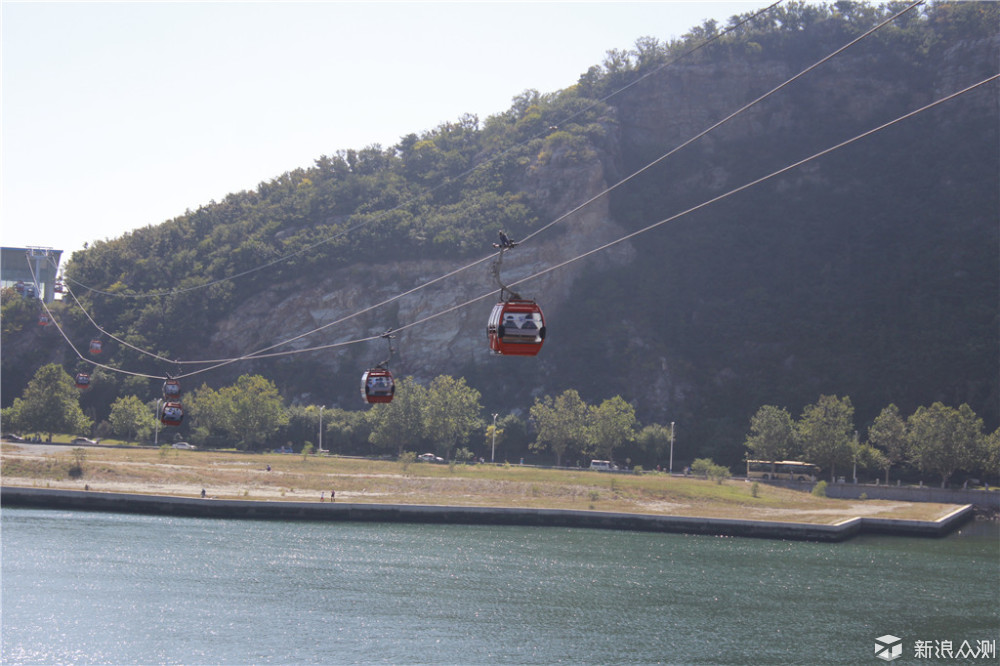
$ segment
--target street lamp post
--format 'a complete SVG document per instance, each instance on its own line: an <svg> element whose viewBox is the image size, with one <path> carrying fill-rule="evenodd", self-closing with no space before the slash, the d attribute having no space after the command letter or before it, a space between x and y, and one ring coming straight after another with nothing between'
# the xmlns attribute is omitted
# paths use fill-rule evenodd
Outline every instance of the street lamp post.
<svg viewBox="0 0 1000 666"><path fill-rule="evenodd" d="M672 420L671 425L670 452L669 467L669 473L672 474L673 460L674 436L674 423Z"/></svg>
<svg viewBox="0 0 1000 666"><path fill-rule="evenodd" d="M162 399L157 399L157 402L155 414L155 427L154 442L154 446L158 446L158 434L160 422L160 408L162 403Z"/></svg>
<svg viewBox="0 0 1000 666"><path fill-rule="evenodd" d="M320 407L319 430L318 436L319 448L318 453L323 453L323 412L326 406L322 405Z"/></svg>
<svg viewBox="0 0 1000 666"><path fill-rule="evenodd" d="M491 459L491 463L495 462L495 454L496 432L496 420L498 416L498 413L493 413L493 421L492 444Z"/></svg>

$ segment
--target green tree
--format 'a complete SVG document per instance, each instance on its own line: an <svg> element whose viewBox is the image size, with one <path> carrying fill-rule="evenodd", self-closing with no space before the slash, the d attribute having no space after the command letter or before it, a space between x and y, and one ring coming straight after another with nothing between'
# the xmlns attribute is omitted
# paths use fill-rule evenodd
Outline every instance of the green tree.
<svg viewBox="0 0 1000 666"><path fill-rule="evenodd" d="M257 449L282 426L288 424L288 416L276 386L273 382L259 375L244 375L238 378L235 385L221 389L218 394L225 408L224 428L239 442L240 448Z"/></svg>
<svg viewBox="0 0 1000 666"><path fill-rule="evenodd" d="M868 435L868 442L882 453L881 466L885 473L885 482L888 486L890 480L889 475L891 467L905 461L908 456L908 441L906 433L906 424L895 403L885 407L869 428Z"/></svg>
<svg viewBox="0 0 1000 666"><path fill-rule="evenodd" d="M795 428L797 438L802 446L804 456L808 461L829 469L831 481L835 481L837 464L848 464L852 459L852 443L854 439L854 431L853 420L854 410L849 397L840 398L828 395L821 395L818 403L806 406Z"/></svg>
<svg viewBox="0 0 1000 666"><path fill-rule="evenodd" d="M191 397L185 399L185 409L191 420L196 426L196 431L207 437L211 435L221 435L226 432L227 414L227 408L219 392L204 384L191 393Z"/></svg>
<svg viewBox="0 0 1000 666"><path fill-rule="evenodd" d="M53 433L82 434L92 425L92 420L86 417L79 406L79 393L75 386L74 381L58 364L48 364L40 368L28 384L21 398L15 400L10 413L19 427L27 431L35 431L47 434L50 440Z"/></svg>
<svg viewBox="0 0 1000 666"><path fill-rule="evenodd" d="M116 399L112 405L109 417L112 433L123 438L127 443L146 436L155 426L155 417L146 405L134 394Z"/></svg>
<svg viewBox="0 0 1000 666"><path fill-rule="evenodd" d="M320 410L316 405L291 405L286 410L288 421L280 430L276 439L280 441L291 441L300 444L308 440L318 440ZM324 437L324 448L326 448L326 442ZM324 422L327 414L324 411Z"/></svg>
<svg viewBox="0 0 1000 666"><path fill-rule="evenodd" d="M850 445L852 460L855 466L855 481L856 479L856 470L857 466L870 470L884 470L888 467L887 459L884 453L879 449L866 442L860 442L855 439Z"/></svg>
<svg viewBox="0 0 1000 666"><path fill-rule="evenodd" d="M528 451L531 440L531 436L528 431L528 422L516 414L511 413L499 418L497 422L498 431L504 435L502 441L498 436L496 459L501 460L510 459L515 453Z"/></svg>
<svg viewBox="0 0 1000 666"><path fill-rule="evenodd" d="M591 407L588 411L588 425L586 431L586 454L599 458L613 460L614 452L625 444L634 440L636 419L634 407L620 396L604 400L600 405Z"/></svg>
<svg viewBox="0 0 1000 666"><path fill-rule="evenodd" d="M199 428L213 434L222 434L234 439L239 447L245 449L257 449L282 427L288 424L289 418L274 382L258 375L242 375L235 384L216 391L204 385L195 391L187 402L187 409Z"/></svg>
<svg viewBox="0 0 1000 666"><path fill-rule="evenodd" d="M367 451L370 446L369 436L371 432L371 426L368 411L348 410L340 408L332 408L324 411L323 419L324 423L324 449L337 452L353 451L358 452Z"/></svg>
<svg viewBox="0 0 1000 666"><path fill-rule="evenodd" d="M796 446L794 422L789 412L785 409L770 405L762 405L750 420L750 432L744 444L752 453L754 459L772 461L772 472L776 472L774 462L791 459L795 454Z"/></svg>
<svg viewBox="0 0 1000 666"><path fill-rule="evenodd" d="M20 412L23 402L20 398L16 398L11 406L0 410L0 431L7 433L18 433L24 430L20 416Z"/></svg>
<svg viewBox="0 0 1000 666"><path fill-rule="evenodd" d="M396 381L396 388L393 400L389 403L374 404L367 414L371 430L369 437L370 443L379 450L388 451L395 451L397 455L402 455L406 447L421 444L424 436L424 405L427 400L427 389L419 384L411 377L405 377Z"/></svg>
<svg viewBox="0 0 1000 666"><path fill-rule="evenodd" d="M671 436L670 428L661 424L655 423L644 427L636 434L636 442L638 446L646 455L648 460L657 461L662 460L668 456Z"/></svg>
<svg viewBox="0 0 1000 666"><path fill-rule="evenodd" d="M554 399L549 396L536 400L530 411L530 417L534 421L537 434L536 440L530 446L531 450L539 452L549 449L556 455L556 465L560 466L563 455L573 446L581 448L586 439L588 419L588 406L574 389L568 389Z"/></svg>
<svg viewBox="0 0 1000 666"><path fill-rule="evenodd" d="M456 379L447 375L440 375L433 380L428 388L423 417L425 433L439 454L447 459L451 458L452 448L466 444L472 432L482 428L480 392L468 386L464 378Z"/></svg>
<svg viewBox="0 0 1000 666"><path fill-rule="evenodd" d="M907 421L907 429L910 447L911 458L921 471L941 474L941 488L945 487L952 474L959 469L970 469L976 465L976 454L982 435L983 423L966 403L956 409L935 401L930 407L920 407Z"/></svg>
<svg viewBox="0 0 1000 666"><path fill-rule="evenodd" d="M1000 428L992 432L983 436L980 441L980 452L979 456L980 464L980 470L984 476L995 479L1000 472Z"/></svg>

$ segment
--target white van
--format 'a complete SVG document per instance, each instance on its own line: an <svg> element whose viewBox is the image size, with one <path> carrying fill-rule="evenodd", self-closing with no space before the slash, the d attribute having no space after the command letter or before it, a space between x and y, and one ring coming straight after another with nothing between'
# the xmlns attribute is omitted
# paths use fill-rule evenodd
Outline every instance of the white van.
<svg viewBox="0 0 1000 666"><path fill-rule="evenodd" d="M606 471L610 471L616 469L617 467L607 460L592 460L590 466L590 470Z"/></svg>

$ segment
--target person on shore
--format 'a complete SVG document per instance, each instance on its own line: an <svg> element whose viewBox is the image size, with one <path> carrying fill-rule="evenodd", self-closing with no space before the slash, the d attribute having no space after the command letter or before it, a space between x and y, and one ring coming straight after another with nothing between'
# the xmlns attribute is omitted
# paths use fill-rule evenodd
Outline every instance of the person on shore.
<svg viewBox="0 0 1000 666"><path fill-rule="evenodd" d="M335 490L331 488L331 492L330 501L333 502L335 501Z"/></svg>

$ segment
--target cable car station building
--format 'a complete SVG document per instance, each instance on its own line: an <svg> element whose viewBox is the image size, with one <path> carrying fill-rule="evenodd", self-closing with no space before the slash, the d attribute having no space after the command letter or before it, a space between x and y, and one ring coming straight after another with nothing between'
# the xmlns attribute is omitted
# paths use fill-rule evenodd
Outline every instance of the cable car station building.
<svg viewBox="0 0 1000 666"><path fill-rule="evenodd" d="M21 248L1 247L0 252L0 286L14 288L19 284L26 289L33 288L35 298L40 298L46 303L52 303L55 293L55 288L62 251L43 247L33 247Z"/></svg>

